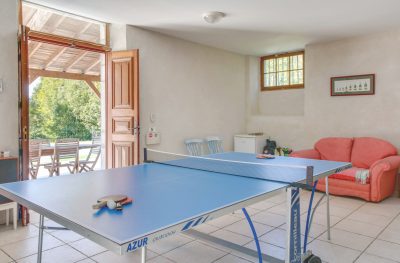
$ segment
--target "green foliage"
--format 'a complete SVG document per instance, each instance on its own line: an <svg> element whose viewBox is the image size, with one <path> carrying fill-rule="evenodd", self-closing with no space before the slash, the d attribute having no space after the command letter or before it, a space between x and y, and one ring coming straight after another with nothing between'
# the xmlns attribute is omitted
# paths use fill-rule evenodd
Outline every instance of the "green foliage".
<svg viewBox="0 0 400 263"><path fill-rule="evenodd" d="M47 138L53 140L59 138L77 138L81 140L90 140L93 132L99 133L100 129L100 99L91 91L89 86L83 81L48 78L42 78L40 83L34 91L30 100L30 136L32 139L39 138Z"/></svg>

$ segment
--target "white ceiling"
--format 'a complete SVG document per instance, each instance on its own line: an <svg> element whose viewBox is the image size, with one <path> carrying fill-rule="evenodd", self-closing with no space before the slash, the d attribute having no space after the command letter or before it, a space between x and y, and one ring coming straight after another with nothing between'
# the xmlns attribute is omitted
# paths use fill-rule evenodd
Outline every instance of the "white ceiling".
<svg viewBox="0 0 400 263"><path fill-rule="evenodd" d="M400 28L400 0L111 0L30 0L32 2L91 18L107 22L134 25L192 41L228 50L242 54L259 55L302 49L306 44L327 41L376 32ZM202 13L208 11L221 11L228 15L216 24L208 24L202 20Z"/></svg>

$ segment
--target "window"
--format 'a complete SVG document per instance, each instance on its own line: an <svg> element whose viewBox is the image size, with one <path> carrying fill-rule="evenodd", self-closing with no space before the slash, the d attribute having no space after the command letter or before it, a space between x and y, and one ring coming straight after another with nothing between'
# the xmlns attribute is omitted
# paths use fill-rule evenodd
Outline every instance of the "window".
<svg viewBox="0 0 400 263"><path fill-rule="evenodd" d="M301 52L296 52L277 55L266 56L261 58L260 64L261 68L261 90L263 91L276 90L287 89L304 88L304 51L299 51Z"/></svg>

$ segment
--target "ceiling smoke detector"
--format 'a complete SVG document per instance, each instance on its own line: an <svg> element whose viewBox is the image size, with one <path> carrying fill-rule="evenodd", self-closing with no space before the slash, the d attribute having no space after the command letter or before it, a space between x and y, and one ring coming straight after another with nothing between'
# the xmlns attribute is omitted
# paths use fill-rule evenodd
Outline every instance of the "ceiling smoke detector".
<svg viewBox="0 0 400 263"><path fill-rule="evenodd" d="M213 24L219 22L222 18L226 16L226 14L222 12L212 11L214 12L208 12L203 14L203 19L208 23Z"/></svg>

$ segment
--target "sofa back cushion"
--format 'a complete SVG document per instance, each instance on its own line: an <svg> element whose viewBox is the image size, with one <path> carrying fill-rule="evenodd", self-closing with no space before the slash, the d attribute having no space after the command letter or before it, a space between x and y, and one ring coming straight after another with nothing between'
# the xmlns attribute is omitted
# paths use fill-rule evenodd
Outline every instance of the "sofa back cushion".
<svg viewBox="0 0 400 263"><path fill-rule="evenodd" d="M369 169L372 164L376 161L384 158L390 156L397 154L397 149L390 143L386 141L380 139L368 137L361 137L357 138L354 138L353 148L351 158L352 165L356 167Z"/></svg>
<svg viewBox="0 0 400 263"><path fill-rule="evenodd" d="M314 147L320 154L322 160L330 160L335 161L350 162L351 153L352 151L353 139L351 138L331 137L321 139L317 142L316 142Z"/></svg>

